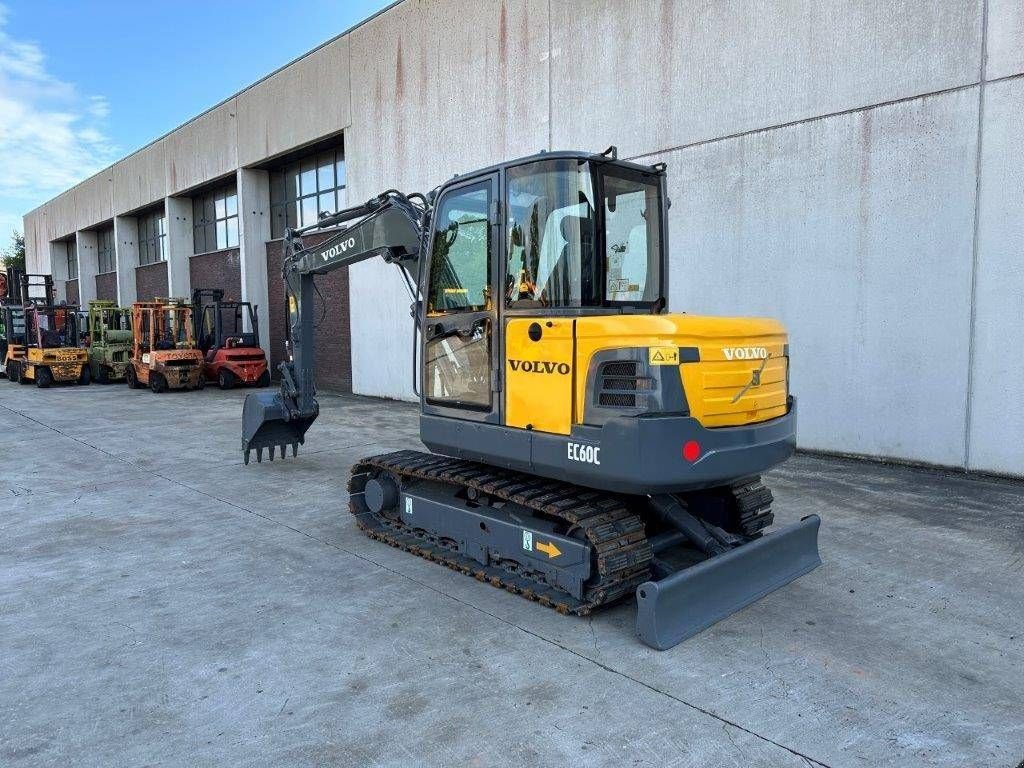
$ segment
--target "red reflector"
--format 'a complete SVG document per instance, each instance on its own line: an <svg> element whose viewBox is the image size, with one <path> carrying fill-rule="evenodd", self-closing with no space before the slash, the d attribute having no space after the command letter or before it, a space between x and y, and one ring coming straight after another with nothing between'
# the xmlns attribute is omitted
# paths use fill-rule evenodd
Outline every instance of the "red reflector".
<svg viewBox="0 0 1024 768"><path fill-rule="evenodd" d="M683 445L682 454L687 461L692 462L696 461L699 457L701 453L700 444L694 440L690 440Z"/></svg>

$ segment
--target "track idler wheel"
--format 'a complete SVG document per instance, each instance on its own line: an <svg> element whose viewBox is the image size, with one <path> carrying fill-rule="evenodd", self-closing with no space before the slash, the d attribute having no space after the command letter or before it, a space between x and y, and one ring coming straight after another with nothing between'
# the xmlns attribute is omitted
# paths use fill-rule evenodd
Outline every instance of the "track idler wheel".
<svg viewBox="0 0 1024 768"><path fill-rule="evenodd" d="M368 480L364 489L364 500L371 513L388 516L387 512L396 510L399 502L400 492L398 484L390 474L383 473Z"/></svg>

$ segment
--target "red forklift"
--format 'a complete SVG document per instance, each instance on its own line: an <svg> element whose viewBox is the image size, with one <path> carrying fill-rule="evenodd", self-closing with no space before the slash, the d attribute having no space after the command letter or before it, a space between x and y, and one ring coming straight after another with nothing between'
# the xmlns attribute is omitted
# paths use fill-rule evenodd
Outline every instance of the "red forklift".
<svg viewBox="0 0 1024 768"><path fill-rule="evenodd" d="M266 354L260 345L255 307L248 302L224 300L224 290L211 288L195 288L192 295L193 315L196 339L205 361L204 370L207 381L215 381L221 389L229 389L239 385L265 387L270 385L271 377Z"/></svg>

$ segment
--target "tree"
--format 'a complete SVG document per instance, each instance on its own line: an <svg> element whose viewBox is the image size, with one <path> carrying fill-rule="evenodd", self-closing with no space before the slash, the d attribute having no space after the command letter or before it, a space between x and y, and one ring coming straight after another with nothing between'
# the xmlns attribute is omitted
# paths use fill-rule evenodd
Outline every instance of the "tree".
<svg viewBox="0 0 1024 768"><path fill-rule="evenodd" d="M21 233L16 231L12 232L11 245L0 252L0 259L3 263L4 267L14 267L23 272L25 271L26 262L25 239Z"/></svg>

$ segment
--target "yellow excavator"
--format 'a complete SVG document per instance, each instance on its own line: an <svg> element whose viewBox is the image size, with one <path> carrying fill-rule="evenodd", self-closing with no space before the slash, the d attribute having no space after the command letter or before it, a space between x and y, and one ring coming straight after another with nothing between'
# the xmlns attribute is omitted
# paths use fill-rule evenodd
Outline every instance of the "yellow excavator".
<svg viewBox="0 0 1024 768"><path fill-rule="evenodd" d="M413 379L420 402L420 437L430 452L407 450L365 458L353 466L348 484L350 510L362 530L372 537L567 613L579 615L636 594L638 636L651 647L666 649L819 566L817 515L770 533L772 495L759 475L787 459L795 450L796 400L789 394L789 345L784 327L773 319L700 316L667 312L668 289L666 168L619 161L614 147L601 154L552 151L456 176L427 195L390 190L358 206L323 216L315 225L287 232L283 274L288 305L288 360L280 365L280 392L250 394L243 405L244 458L296 451L319 412L313 381L314 277L377 256L399 267L413 300ZM338 227L327 240L306 248L301 237L311 231Z"/></svg>

